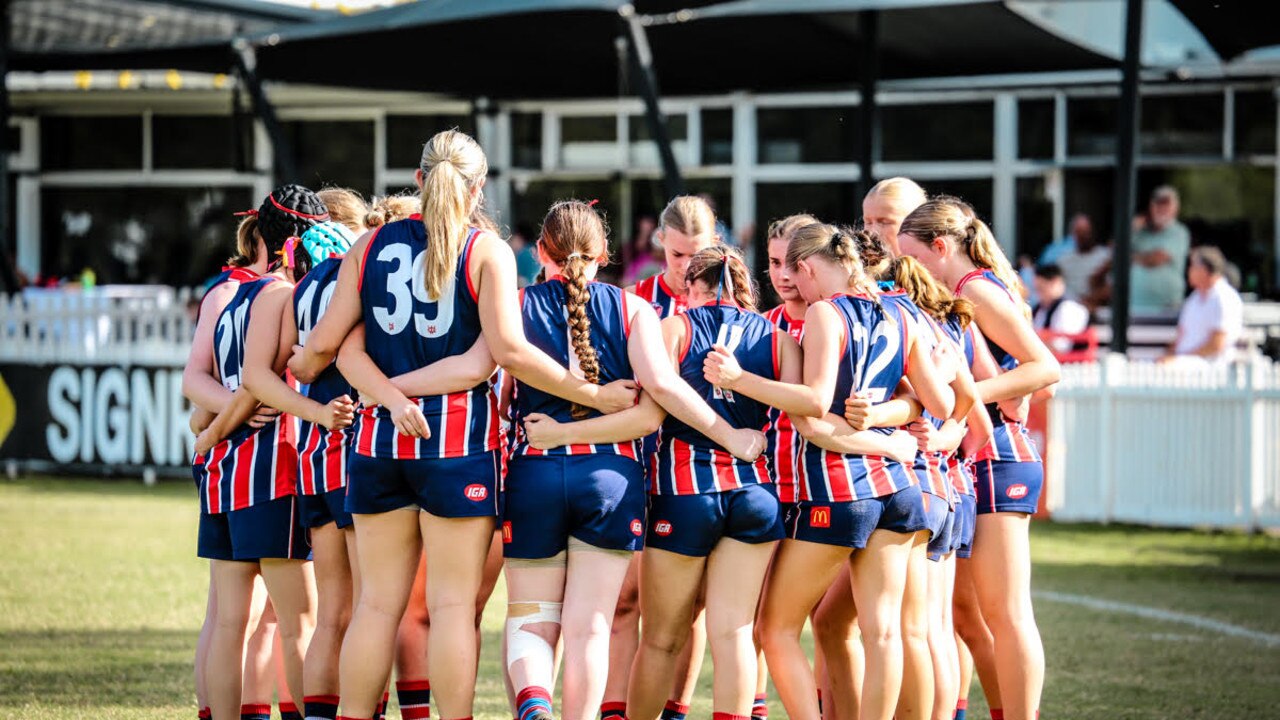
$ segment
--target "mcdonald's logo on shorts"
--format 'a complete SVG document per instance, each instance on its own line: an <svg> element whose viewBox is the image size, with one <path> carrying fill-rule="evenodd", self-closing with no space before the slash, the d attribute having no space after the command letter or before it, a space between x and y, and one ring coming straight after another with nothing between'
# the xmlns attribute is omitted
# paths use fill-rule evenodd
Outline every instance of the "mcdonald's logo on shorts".
<svg viewBox="0 0 1280 720"><path fill-rule="evenodd" d="M504 544L509 544L513 542L513 538L512 521L505 521L502 525L502 537Z"/></svg>
<svg viewBox="0 0 1280 720"><path fill-rule="evenodd" d="M831 509L829 506L811 507L810 516L810 526L816 528L830 528L831 524Z"/></svg>

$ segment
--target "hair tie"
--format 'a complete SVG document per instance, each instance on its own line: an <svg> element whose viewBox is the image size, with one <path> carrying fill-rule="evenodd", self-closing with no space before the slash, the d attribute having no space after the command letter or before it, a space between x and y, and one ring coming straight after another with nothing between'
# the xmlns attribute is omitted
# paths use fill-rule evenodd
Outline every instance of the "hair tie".
<svg viewBox="0 0 1280 720"><path fill-rule="evenodd" d="M294 268L294 253L297 245L300 239L296 236L292 236L287 238L282 248L277 254L280 255L282 263L286 268Z"/></svg>
<svg viewBox="0 0 1280 720"><path fill-rule="evenodd" d="M830 239L829 244L833 246L837 246L842 236L841 232L837 230Z"/></svg>
<svg viewBox="0 0 1280 720"><path fill-rule="evenodd" d="M579 259L586 257L582 253L578 252L575 252L570 254L566 257L566 261L571 260L576 258Z"/></svg>
<svg viewBox="0 0 1280 720"><path fill-rule="evenodd" d="M587 204L588 206L593 208L599 203L599 199L591 199Z"/></svg>
<svg viewBox="0 0 1280 720"><path fill-rule="evenodd" d="M248 216L252 217L256 217L259 215L259 211L256 209L251 209L247 210L233 213L233 216L240 217Z"/></svg>

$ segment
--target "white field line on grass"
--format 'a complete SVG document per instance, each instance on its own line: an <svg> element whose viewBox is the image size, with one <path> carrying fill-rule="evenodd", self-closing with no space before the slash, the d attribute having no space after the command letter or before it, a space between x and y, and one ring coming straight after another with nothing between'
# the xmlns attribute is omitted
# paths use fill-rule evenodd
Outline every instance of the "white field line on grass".
<svg viewBox="0 0 1280 720"><path fill-rule="evenodd" d="M1196 615L1134 604L1108 600L1082 595L1043 590L1032 591L1035 598L1085 607L1104 612L1127 614L1150 619L1183 624L1224 635L1248 639L1270 647L1280 647L1280 635L1262 632Z"/></svg>

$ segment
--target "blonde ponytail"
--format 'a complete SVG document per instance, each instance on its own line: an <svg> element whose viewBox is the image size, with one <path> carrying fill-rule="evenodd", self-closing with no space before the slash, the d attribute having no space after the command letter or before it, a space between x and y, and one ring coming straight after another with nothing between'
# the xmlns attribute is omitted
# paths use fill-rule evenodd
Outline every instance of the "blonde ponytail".
<svg viewBox="0 0 1280 720"><path fill-rule="evenodd" d="M422 192L422 215L427 237L424 265L424 286L429 299L437 300L450 285L460 256L474 206L472 191L482 183L488 172L487 160L478 144L467 135L454 129L435 134L425 145L421 165L423 177Z"/></svg>

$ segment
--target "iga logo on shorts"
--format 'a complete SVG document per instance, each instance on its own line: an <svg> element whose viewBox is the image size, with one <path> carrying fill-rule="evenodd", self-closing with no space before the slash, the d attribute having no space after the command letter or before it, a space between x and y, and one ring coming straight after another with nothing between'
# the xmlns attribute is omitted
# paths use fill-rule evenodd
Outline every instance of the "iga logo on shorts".
<svg viewBox="0 0 1280 720"><path fill-rule="evenodd" d="M636 518L631 521L630 525L630 529L633 534L638 537L643 534L643 525L640 519Z"/></svg>
<svg viewBox="0 0 1280 720"><path fill-rule="evenodd" d="M659 536L664 537L668 536L672 533L673 529L672 523L665 520L657 522L654 527L655 533Z"/></svg>
<svg viewBox="0 0 1280 720"><path fill-rule="evenodd" d="M1028 493L1028 487L1024 484L1015 484L1006 489L1006 493L1009 498L1014 499L1020 499L1025 497Z"/></svg>
<svg viewBox="0 0 1280 720"><path fill-rule="evenodd" d="M489 492L486 485L475 483L467 486L464 490L464 494L467 499L474 501L484 501L488 496Z"/></svg>
<svg viewBox="0 0 1280 720"><path fill-rule="evenodd" d="M817 528L830 528L831 520L831 510L829 506L821 506L811 508L810 521L810 526Z"/></svg>

